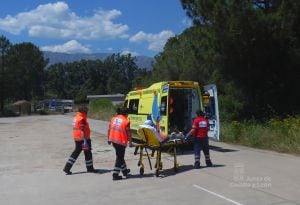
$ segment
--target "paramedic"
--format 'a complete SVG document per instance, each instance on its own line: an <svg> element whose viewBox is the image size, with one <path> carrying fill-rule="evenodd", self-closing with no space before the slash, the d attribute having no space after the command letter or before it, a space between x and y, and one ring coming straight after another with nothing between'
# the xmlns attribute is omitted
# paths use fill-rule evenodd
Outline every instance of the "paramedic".
<svg viewBox="0 0 300 205"><path fill-rule="evenodd" d="M202 111L199 110L196 112L197 116L192 125L192 129L190 130L186 136L187 137L191 136L190 135L194 136L194 153L195 163L194 165L196 169L200 169L200 153L202 149L203 151L205 156L205 160L207 167L211 167L213 166L211 160L210 161L209 146L208 139L209 123L204 114Z"/></svg>
<svg viewBox="0 0 300 205"><path fill-rule="evenodd" d="M70 170L80 154L83 149L84 152L87 171L88 172L98 172L94 169L93 165L93 161L92 157L91 146L90 132L89 123L87 122L87 118L88 108L84 105L79 108L79 109L76 115L73 120L73 136L75 143L75 148L73 152L69 158L63 170L67 175L73 174Z"/></svg>
<svg viewBox="0 0 300 205"><path fill-rule="evenodd" d="M128 119L127 120L128 113L128 109L126 108L121 108L117 109L117 115L111 119L109 126L108 133L108 144L112 143L116 153L116 159L114 168L113 173L113 180L121 180L122 176L119 176L120 171L122 171L123 176L128 177L127 176L130 171L127 167L124 159L125 155L125 150L127 146L128 142L131 147L131 140L130 123Z"/></svg>

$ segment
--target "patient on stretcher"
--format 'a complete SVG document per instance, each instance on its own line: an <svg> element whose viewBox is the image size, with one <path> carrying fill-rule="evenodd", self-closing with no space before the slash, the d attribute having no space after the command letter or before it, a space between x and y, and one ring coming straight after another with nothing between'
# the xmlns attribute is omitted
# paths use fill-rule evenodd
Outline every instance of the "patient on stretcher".
<svg viewBox="0 0 300 205"><path fill-rule="evenodd" d="M151 120L146 120L143 125L140 125L139 132L141 132L141 129L147 130L147 131L149 134L149 136L155 136L156 140L157 140L161 143L167 140L168 138L169 137L165 137L160 134L157 130L155 126ZM146 139L148 142L149 140L153 141L153 138L152 140L150 139Z"/></svg>

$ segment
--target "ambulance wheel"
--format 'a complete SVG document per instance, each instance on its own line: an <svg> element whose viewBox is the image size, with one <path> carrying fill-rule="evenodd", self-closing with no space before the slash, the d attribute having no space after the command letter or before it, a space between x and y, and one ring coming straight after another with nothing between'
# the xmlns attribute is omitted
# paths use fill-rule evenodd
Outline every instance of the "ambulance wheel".
<svg viewBox="0 0 300 205"><path fill-rule="evenodd" d="M140 167L140 175L143 175L144 173L144 168L142 167Z"/></svg>

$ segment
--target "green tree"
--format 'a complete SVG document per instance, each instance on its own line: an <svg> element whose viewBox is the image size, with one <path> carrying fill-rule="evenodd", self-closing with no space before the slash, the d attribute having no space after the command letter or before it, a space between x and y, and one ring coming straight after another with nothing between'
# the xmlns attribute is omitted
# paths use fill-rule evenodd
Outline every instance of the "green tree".
<svg viewBox="0 0 300 205"><path fill-rule="evenodd" d="M10 90L10 86L9 88L10 83L8 82L10 82L7 75L7 64L6 59L8 50L10 49L11 45L10 41L4 36L0 36L0 114L3 114L4 110L4 105L5 99L9 96Z"/></svg>
<svg viewBox="0 0 300 205"><path fill-rule="evenodd" d="M12 46L8 53L8 70L10 75L13 79L11 82L14 91L10 96L15 99L19 99L32 100L33 97L42 97L44 93L44 69L48 62L44 59L43 54L34 44L30 43L19 43L21 44L16 44Z"/></svg>
<svg viewBox="0 0 300 205"><path fill-rule="evenodd" d="M134 56L133 58L130 54L126 55L114 54L104 60L104 65L110 74L109 73L107 84L107 92L110 93L126 93L131 89L132 89L134 79L136 78L138 70L138 68L134 61Z"/></svg>
<svg viewBox="0 0 300 205"><path fill-rule="evenodd" d="M243 117L249 117L254 116L258 118L263 118L274 114L281 115L299 113L299 94L294 91L300 88L298 83L300 58L299 57L299 25L300 5L299 1L285 0L252 1L246 0L239 1L231 0L227 1L217 0L181 0L183 7L186 11L188 16L193 20L195 26L200 28L209 32L209 36L213 41L208 42L214 56L219 56L218 61L215 61L220 81L225 88L227 83L234 85L239 95L239 100L243 106L243 112L240 112ZM206 49L201 50L202 46L196 49L201 53L206 52ZM205 62L207 62L207 59L199 58ZM225 93L227 96L231 93Z"/></svg>

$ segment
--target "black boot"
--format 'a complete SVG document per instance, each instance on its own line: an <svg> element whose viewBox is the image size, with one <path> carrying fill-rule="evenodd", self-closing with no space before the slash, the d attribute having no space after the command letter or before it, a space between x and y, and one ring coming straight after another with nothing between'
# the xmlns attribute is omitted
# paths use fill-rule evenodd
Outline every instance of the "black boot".
<svg viewBox="0 0 300 205"><path fill-rule="evenodd" d="M128 177L126 176L130 173L130 169L127 169L123 171L122 170L123 176Z"/></svg>
<svg viewBox="0 0 300 205"><path fill-rule="evenodd" d="M200 169L200 162L198 161L197 160L194 164L194 168L196 169Z"/></svg>
<svg viewBox="0 0 300 205"><path fill-rule="evenodd" d="M122 180L122 176L120 176L117 174L113 174L113 178L114 182L116 180Z"/></svg>
<svg viewBox="0 0 300 205"><path fill-rule="evenodd" d="M97 172L96 168L95 170L93 166L89 167L87 167L87 172L93 173L97 173Z"/></svg>
<svg viewBox="0 0 300 205"><path fill-rule="evenodd" d="M70 175L73 173L69 170L71 170L72 164L68 163L67 162L63 170L66 174L66 175Z"/></svg>
<svg viewBox="0 0 300 205"><path fill-rule="evenodd" d="M207 167L212 167L213 165L210 159L205 161L207 162L206 163Z"/></svg>

